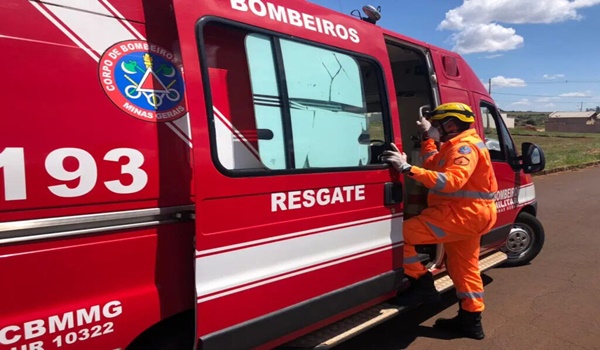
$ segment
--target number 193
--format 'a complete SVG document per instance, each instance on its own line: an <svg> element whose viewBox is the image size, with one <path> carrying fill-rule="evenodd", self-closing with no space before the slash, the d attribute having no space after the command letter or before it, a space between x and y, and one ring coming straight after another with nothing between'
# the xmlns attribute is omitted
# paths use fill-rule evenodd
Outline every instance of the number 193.
<svg viewBox="0 0 600 350"><path fill-rule="evenodd" d="M92 155L83 149L75 148L60 148L49 153L45 160L45 170L54 179L67 182L79 179L78 185L72 188L64 184L49 186L48 189L56 196L66 198L80 197L88 193L96 186L98 175L97 164ZM128 148L115 148L106 153L103 160L110 162L119 162L124 156L128 159L127 163L121 166L121 174L130 174L133 180L130 184L125 185L119 180L104 181L104 186L113 193L120 194L131 194L141 191L146 185L148 181L148 174L140 168L144 163L144 156L139 150ZM0 169L4 174L4 201L23 200L27 199L27 192L25 158L24 148L9 147L0 152ZM75 170L67 170L64 166L64 161L69 158L76 158L78 165Z"/></svg>

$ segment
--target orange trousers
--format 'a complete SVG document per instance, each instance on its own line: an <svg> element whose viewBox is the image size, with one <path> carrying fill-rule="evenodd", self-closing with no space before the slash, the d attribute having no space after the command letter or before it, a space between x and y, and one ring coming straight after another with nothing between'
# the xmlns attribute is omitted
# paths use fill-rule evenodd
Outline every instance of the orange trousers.
<svg viewBox="0 0 600 350"><path fill-rule="evenodd" d="M443 243L446 255L447 270L456 288L457 296L460 300L462 309L471 312L480 312L484 310L483 295L484 291L479 269L480 235L476 234L471 235L448 231L447 227L441 228L428 220L425 214L403 221L404 249L403 263L406 275L417 279L428 271L418 260L415 245Z"/></svg>

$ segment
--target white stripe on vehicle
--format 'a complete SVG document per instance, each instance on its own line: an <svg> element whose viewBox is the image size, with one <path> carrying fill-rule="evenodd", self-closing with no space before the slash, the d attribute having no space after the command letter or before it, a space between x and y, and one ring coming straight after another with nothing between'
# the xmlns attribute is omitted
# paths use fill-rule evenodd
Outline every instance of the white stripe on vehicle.
<svg viewBox="0 0 600 350"><path fill-rule="evenodd" d="M46 5L30 0L31 4L47 18L79 47L87 53L98 63L104 51L116 43L128 40L146 40L144 36L131 25L119 11L106 0L49 0ZM189 113L175 121L167 122L167 126L183 141L192 149L191 133L189 128ZM182 124L188 127L181 128Z"/></svg>
<svg viewBox="0 0 600 350"><path fill-rule="evenodd" d="M232 250L241 249L246 247L259 245L281 240L289 239L300 236L318 233L335 229L346 228L353 226L362 225L375 222L376 221L389 220L395 218L399 218L403 217L403 214L395 214L393 215L387 215L354 221L346 222L339 224L331 225L307 230L270 237L262 239L235 244L212 249L196 250L197 257L209 255Z"/></svg>
<svg viewBox="0 0 600 350"><path fill-rule="evenodd" d="M181 139L191 148L193 147L192 143L191 142L175 125L170 122L166 122L167 126Z"/></svg>
<svg viewBox="0 0 600 350"><path fill-rule="evenodd" d="M145 37L133 26L131 24L114 6L112 6L108 0L100 0L103 5L108 8L110 12L111 12L119 18L124 19L120 22L129 29L131 33L135 36L140 40L145 40Z"/></svg>
<svg viewBox="0 0 600 350"><path fill-rule="evenodd" d="M88 0L52 0L53 5L46 6L46 9L59 19L62 24L77 35L86 44L100 56L111 46L120 41L138 39L117 19L98 1Z"/></svg>
<svg viewBox="0 0 600 350"><path fill-rule="evenodd" d="M31 4L62 32L93 59L98 62L101 56L95 52L91 50L83 44L81 40L74 35L60 22L48 11L44 5L35 1L31 0L30 1Z"/></svg>
<svg viewBox="0 0 600 350"><path fill-rule="evenodd" d="M259 152L229 120L215 107L213 107L214 115L218 157L221 164L227 169L260 169L265 168L260 158Z"/></svg>
<svg viewBox="0 0 600 350"><path fill-rule="evenodd" d="M220 293L198 298L197 303L201 303L216 299L250 289L299 275L315 271L321 269L340 264L368 256L381 253L401 246L403 244L397 244L385 247L346 258L315 266L306 269L283 275L273 278L254 283L237 288L228 290Z"/></svg>
<svg viewBox="0 0 600 350"><path fill-rule="evenodd" d="M175 120L171 122L190 142L192 140L190 122L189 117L189 113L185 113L187 114L181 118ZM191 143L188 144L190 144L190 148L192 147Z"/></svg>
<svg viewBox="0 0 600 350"><path fill-rule="evenodd" d="M329 229L316 234L305 235L222 253L202 256L196 259L196 285L199 302L208 300L282 279L353 260L390 249L394 246L399 246L403 239L401 227L403 218L399 215L388 219L334 229Z"/></svg>
<svg viewBox="0 0 600 350"><path fill-rule="evenodd" d="M518 197L518 201L519 205L521 205L529 203L535 200L536 197L535 192L535 188L534 184L531 184L526 186L520 187Z"/></svg>

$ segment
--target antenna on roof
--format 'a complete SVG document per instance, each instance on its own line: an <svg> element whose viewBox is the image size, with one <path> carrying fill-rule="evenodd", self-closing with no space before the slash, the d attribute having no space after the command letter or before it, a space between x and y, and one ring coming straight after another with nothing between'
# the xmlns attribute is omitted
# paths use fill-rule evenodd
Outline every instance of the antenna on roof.
<svg viewBox="0 0 600 350"><path fill-rule="evenodd" d="M356 9L351 12L351 16L352 15L364 21L374 24L381 19L381 6L377 6L377 8L371 5L366 5L362 7L362 11L365 13L366 17L362 17L359 10Z"/></svg>

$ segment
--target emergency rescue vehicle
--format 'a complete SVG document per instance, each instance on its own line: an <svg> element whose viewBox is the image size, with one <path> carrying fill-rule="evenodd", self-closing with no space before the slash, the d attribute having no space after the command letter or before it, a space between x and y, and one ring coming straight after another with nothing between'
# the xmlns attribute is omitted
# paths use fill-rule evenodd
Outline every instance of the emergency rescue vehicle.
<svg viewBox="0 0 600 350"><path fill-rule="evenodd" d="M518 265L531 261L542 247L545 232L536 217L535 189L530 174L544 168L543 152L533 144L523 144L520 154L493 101L474 72L458 54L381 28L375 23L381 14L372 7L365 7L365 15L347 16L301 0L3 0L0 4L0 61L2 66L0 148L0 350L85 349L230 349L331 346L401 311L385 302L405 285L402 264L402 219L419 213L425 204L425 188L405 179L378 158L394 141L418 164L417 117L444 102L466 102L476 111L478 133L487 139L500 189L497 195L498 218L495 230L482 237L481 270L503 263ZM443 246L422 246L423 262L435 273L440 291L453 287L444 270ZM337 333L326 327L337 322Z"/></svg>

